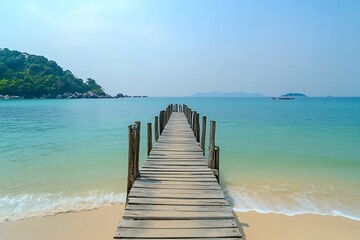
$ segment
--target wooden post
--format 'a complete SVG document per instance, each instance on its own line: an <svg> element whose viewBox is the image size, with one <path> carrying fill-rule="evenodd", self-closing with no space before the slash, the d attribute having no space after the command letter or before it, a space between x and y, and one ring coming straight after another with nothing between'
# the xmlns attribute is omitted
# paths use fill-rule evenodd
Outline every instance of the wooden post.
<svg viewBox="0 0 360 240"><path fill-rule="evenodd" d="M152 126L151 126L152 124L151 123L147 123L147 155L148 157L152 149Z"/></svg>
<svg viewBox="0 0 360 240"><path fill-rule="evenodd" d="M192 123L191 119L192 121L192 113L193 113L190 107L189 111L188 115L189 113L188 118L188 122L190 125L190 127Z"/></svg>
<svg viewBox="0 0 360 240"><path fill-rule="evenodd" d="M201 141L201 148L203 151L203 155L205 155L205 145L206 129L206 116L203 116L202 119L202 126Z"/></svg>
<svg viewBox="0 0 360 240"><path fill-rule="evenodd" d="M164 127L164 113L163 109L160 113L160 136L162 134Z"/></svg>
<svg viewBox="0 0 360 240"><path fill-rule="evenodd" d="M196 138L197 142L201 143L200 142L200 130L199 117L199 113L197 113L196 116Z"/></svg>
<svg viewBox="0 0 360 240"><path fill-rule="evenodd" d="M135 181L136 178L140 176L139 166L139 162L140 146L140 136L141 122L139 121L134 122L137 124L136 133L136 150L135 167L136 173L134 181Z"/></svg>
<svg viewBox="0 0 360 240"><path fill-rule="evenodd" d="M219 166L220 156L220 148L219 146L215 146L215 167L214 172L215 170L215 175L219 184L220 184L220 173L219 168L220 164Z"/></svg>
<svg viewBox="0 0 360 240"><path fill-rule="evenodd" d="M158 116L155 116L154 128L155 136L155 140L157 143L159 136L159 129Z"/></svg>
<svg viewBox="0 0 360 240"><path fill-rule="evenodd" d="M215 136L216 122L214 121L210 121L210 130L209 147L208 165L209 168L214 169L215 167Z"/></svg>
<svg viewBox="0 0 360 240"><path fill-rule="evenodd" d="M164 113L164 129L167 123L167 121L168 115L167 117L168 113L168 110L165 110Z"/></svg>
<svg viewBox="0 0 360 240"><path fill-rule="evenodd" d="M192 124L191 127L192 125L192 129L193 131L195 136L195 127L196 123L195 125L196 117L196 111L193 112L192 120Z"/></svg>
<svg viewBox="0 0 360 240"><path fill-rule="evenodd" d="M191 126L191 122L192 110L190 109L188 109L188 122Z"/></svg>
<svg viewBox="0 0 360 240"><path fill-rule="evenodd" d="M136 146L137 140L137 130L138 126L135 122L134 124L128 126L129 133L128 134L128 139L129 143L128 150L128 169L127 186L127 190L126 205L128 201L128 196L131 189L135 181L137 172L136 165L136 160L137 150Z"/></svg>

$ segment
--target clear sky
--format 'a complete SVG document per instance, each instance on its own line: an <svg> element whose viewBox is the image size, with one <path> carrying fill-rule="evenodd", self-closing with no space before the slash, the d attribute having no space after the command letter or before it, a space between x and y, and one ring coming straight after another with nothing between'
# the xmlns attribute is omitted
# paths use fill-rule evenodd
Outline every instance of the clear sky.
<svg viewBox="0 0 360 240"><path fill-rule="evenodd" d="M110 95L119 92L132 95L167 96L185 96L193 93L217 90L225 92L240 91L252 93L258 92L270 96L277 96L289 92L302 92L311 96L360 96L360 0L278 0L197 0L111 0L107 1L81 0L44 1L38 0L0 0L0 47L44 56L57 62L60 66L73 72L76 76L84 79L88 77L94 78Z"/></svg>

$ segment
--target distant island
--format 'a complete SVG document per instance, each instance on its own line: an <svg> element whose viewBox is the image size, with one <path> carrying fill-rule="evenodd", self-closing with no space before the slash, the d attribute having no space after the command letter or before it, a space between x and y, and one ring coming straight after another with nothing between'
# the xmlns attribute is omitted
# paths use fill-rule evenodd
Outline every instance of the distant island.
<svg viewBox="0 0 360 240"><path fill-rule="evenodd" d="M265 96L259 93L254 93L236 92L229 92L225 93L217 91L211 91L213 92L196 93L192 95L191 95L187 97L265 97Z"/></svg>
<svg viewBox="0 0 360 240"><path fill-rule="evenodd" d="M113 98L109 94L105 93L102 87L92 78L87 78L86 83L81 79L74 76L71 71L62 69L55 61L49 60L43 56L39 56L22 52L10 50L6 48L2 49L0 47L0 99L45 98L54 98L58 99L65 98L69 99L76 98ZM129 97L120 93L115 96L116 98Z"/></svg>
<svg viewBox="0 0 360 240"><path fill-rule="evenodd" d="M301 93L289 93L282 95L282 97L307 97L305 94Z"/></svg>

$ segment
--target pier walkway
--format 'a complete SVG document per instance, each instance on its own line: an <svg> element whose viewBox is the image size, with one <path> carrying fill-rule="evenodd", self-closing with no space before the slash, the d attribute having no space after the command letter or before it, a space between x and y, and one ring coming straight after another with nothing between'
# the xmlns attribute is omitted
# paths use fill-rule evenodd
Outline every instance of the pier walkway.
<svg viewBox="0 0 360 240"><path fill-rule="evenodd" d="M114 239L200 239L236 239L241 238L232 210L224 195L212 169L207 167L207 162L184 113L180 112L172 112L168 122L151 151L144 165L140 170L140 175L135 181L128 196L128 200L123 217L117 228Z"/></svg>

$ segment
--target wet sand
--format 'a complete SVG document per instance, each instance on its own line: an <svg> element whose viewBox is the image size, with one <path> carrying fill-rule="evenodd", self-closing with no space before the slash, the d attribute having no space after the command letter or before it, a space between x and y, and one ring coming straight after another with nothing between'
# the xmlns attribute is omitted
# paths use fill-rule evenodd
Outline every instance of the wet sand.
<svg viewBox="0 0 360 240"><path fill-rule="evenodd" d="M124 205L118 205L116 206L106 207L90 211L65 213L47 217L39 218L33 218L12 222L0 223L0 240L36 239L37 240L72 240L99 240L112 239L117 225L123 214ZM360 233L360 221L353 220L341 217L324 216L308 214L295 216L287 216L279 214L262 214L254 212L237 213L238 218L244 235L244 239L251 240L267 240L271 239L278 240L317 240L321 239L332 240L341 240L339 239L355 240L359 239Z"/></svg>

